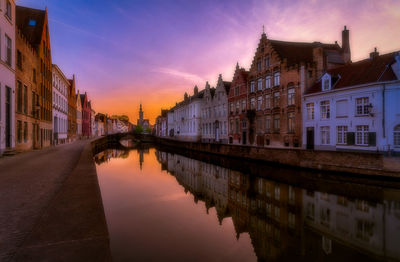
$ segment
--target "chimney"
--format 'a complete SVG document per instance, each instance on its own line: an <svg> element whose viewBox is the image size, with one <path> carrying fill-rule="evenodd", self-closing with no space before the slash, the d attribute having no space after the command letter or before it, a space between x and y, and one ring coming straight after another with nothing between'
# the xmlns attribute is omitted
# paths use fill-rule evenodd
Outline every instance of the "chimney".
<svg viewBox="0 0 400 262"><path fill-rule="evenodd" d="M377 52L377 48L375 46L374 50L375 51L370 53L370 58L371 60L379 56L379 52Z"/></svg>
<svg viewBox="0 0 400 262"><path fill-rule="evenodd" d="M344 30L342 32L342 50L343 58L345 63L349 63L351 60L350 44L349 39L349 31L346 26L344 26Z"/></svg>

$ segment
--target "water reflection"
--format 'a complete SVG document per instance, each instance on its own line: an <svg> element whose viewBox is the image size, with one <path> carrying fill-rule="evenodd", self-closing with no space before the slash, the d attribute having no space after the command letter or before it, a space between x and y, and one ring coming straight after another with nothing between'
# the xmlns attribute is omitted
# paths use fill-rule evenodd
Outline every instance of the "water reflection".
<svg viewBox="0 0 400 262"><path fill-rule="evenodd" d="M277 261L300 260L304 261L361 259L365 261L386 260L400 261L400 251L398 247L400 240L400 191L396 189L353 183L344 183L334 187L330 181L309 181L293 184L272 179L268 176L260 176L260 173L282 173L280 169L271 167L267 170L262 165L252 164L250 169L247 165L248 172L238 171L204 161L196 160L192 155L188 157L176 153L154 150L154 156L148 148L136 150L141 171L145 160L156 157L158 164L150 160L151 165L160 165L160 172L165 171L174 176L184 192L192 194L194 203L205 203L205 214L215 215L217 220L216 226L223 226L225 219L232 222L237 241L250 237L251 243L258 261ZM124 157L130 154L116 150L96 156L96 163L107 162L113 157ZM225 260L223 254L212 253L214 261ZM222 159L226 166L235 166L237 161ZM244 260L253 260L252 255L247 255ZM302 176L295 170L289 170L295 175ZM256 176L249 170L258 170ZM210 234L210 242L214 236ZM193 257L191 260L200 260ZM215 208L215 212L209 211ZM162 260L162 255L158 258Z"/></svg>

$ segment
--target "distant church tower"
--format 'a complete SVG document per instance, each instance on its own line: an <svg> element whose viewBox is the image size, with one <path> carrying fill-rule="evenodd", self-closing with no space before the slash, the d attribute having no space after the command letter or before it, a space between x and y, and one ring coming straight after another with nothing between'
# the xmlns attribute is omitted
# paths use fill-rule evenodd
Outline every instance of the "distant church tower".
<svg viewBox="0 0 400 262"><path fill-rule="evenodd" d="M142 108L142 104L140 104L139 117L138 121L138 125L144 126L143 125L143 116L144 114Z"/></svg>

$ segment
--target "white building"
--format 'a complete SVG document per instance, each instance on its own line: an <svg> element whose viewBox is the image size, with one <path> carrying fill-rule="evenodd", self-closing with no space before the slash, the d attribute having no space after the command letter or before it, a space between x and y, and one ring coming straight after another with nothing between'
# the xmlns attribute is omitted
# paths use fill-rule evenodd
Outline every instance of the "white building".
<svg viewBox="0 0 400 262"><path fill-rule="evenodd" d="M67 139L68 127L68 94L69 82L61 70L57 65L53 64L52 68L53 78L52 88L53 92L53 108L52 112L53 116L53 125L54 145L66 143Z"/></svg>
<svg viewBox="0 0 400 262"><path fill-rule="evenodd" d="M307 91L303 98L303 148L322 150L393 151L400 152L400 53L391 53L380 56L376 51L370 54L370 58L327 71L316 84Z"/></svg>
<svg viewBox="0 0 400 262"><path fill-rule="evenodd" d="M206 84L204 96L203 100L204 100L202 111L202 142L217 142L228 143L228 116L227 112L228 106L228 96L231 83L223 81L221 75L219 75L217 86L215 89L209 86L208 81Z"/></svg>
<svg viewBox="0 0 400 262"><path fill-rule="evenodd" d="M201 111L203 103L203 99L204 91L198 92L197 85L194 89L194 93L193 96L188 96L185 92L184 100L172 108L173 114L173 131L173 137L178 140L187 141L197 142L201 140Z"/></svg>
<svg viewBox="0 0 400 262"><path fill-rule="evenodd" d="M175 122L175 118L174 109L169 109L167 113L167 135L168 137L172 137L174 136Z"/></svg>
<svg viewBox="0 0 400 262"><path fill-rule="evenodd" d="M12 150L15 146L15 66L15 61L14 57L15 51L15 4L14 0L9 0L5 1L0 1L0 156L7 150Z"/></svg>

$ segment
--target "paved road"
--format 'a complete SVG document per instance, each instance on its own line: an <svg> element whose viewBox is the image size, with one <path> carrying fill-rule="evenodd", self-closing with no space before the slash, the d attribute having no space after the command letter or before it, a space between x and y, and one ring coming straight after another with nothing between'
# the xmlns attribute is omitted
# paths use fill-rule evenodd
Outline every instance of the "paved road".
<svg viewBox="0 0 400 262"><path fill-rule="evenodd" d="M7 261L11 260L17 250L29 236L42 216L52 200L60 189L68 176L77 164L84 147L87 141L81 140L73 143L49 148L43 150L23 153L10 157L0 158L0 261Z"/></svg>

